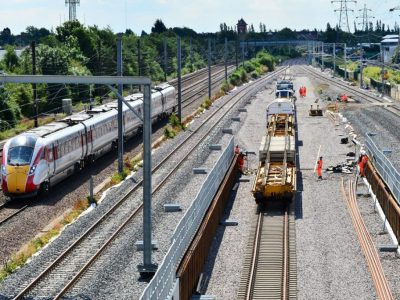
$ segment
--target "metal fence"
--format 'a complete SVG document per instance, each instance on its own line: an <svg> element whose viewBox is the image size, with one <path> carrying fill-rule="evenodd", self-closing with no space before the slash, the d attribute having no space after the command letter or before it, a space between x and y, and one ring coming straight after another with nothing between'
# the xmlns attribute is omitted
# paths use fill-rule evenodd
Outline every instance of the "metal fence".
<svg viewBox="0 0 400 300"><path fill-rule="evenodd" d="M173 233L171 240L171 245L168 251L153 278L142 294L141 299L166 299L170 296L176 280L176 271L178 266L200 225L202 220L224 177L231 163L234 153L234 142L232 137L229 144L215 165L212 171L209 172L204 182L191 205Z"/></svg>
<svg viewBox="0 0 400 300"><path fill-rule="evenodd" d="M373 140L371 136L367 135L365 140L365 144L367 148L369 156L376 168L378 172L387 185L394 197L400 206L400 174L398 170L394 167L390 160L376 144Z"/></svg>

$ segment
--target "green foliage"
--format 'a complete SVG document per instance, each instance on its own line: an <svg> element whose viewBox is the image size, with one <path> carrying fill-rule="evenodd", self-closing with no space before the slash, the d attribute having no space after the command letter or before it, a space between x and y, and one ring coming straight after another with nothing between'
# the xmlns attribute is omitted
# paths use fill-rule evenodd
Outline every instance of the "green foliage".
<svg viewBox="0 0 400 300"><path fill-rule="evenodd" d="M273 71L275 68L276 60L274 56L265 51L258 52L256 58L260 64L267 67L268 69L268 71Z"/></svg>
<svg viewBox="0 0 400 300"><path fill-rule="evenodd" d="M277 59L269 53L265 51L260 51L262 52L257 53L256 58L250 60L245 62L243 67L241 67L233 72L229 77L229 84L236 86L240 85L243 83L248 82L249 76L254 79L259 77L263 74L269 71L273 71L274 70Z"/></svg>
<svg viewBox="0 0 400 300"><path fill-rule="evenodd" d="M173 112L169 118L169 123L172 125L170 126L177 127L181 126L181 124L179 120L179 119L175 113L174 114Z"/></svg>
<svg viewBox="0 0 400 300"><path fill-rule="evenodd" d="M154 24L155 25L151 28L151 32L154 33L162 33L166 31L167 31L167 29L165 25L164 24L161 19L157 19Z"/></svg>
<svg viewBox="0 0 400 300"><path fill-rule="evenodd" d="M174 129L167 126L164 129L164 136L167 138L171 139L175 137L176 135L176 133Z"/></svg>
<svg viewBox="0 0 400 300"><path fill-rule="evenodd" d="M253 71L250 75L252 79L255 79L259 78L260 75L259 74L257 71Z"/></svg>
<svg viewBox="0 0 400 300"><path fill-rule="evenodd" d="M232 88L232 85L230 84L228 84L230 83L226 81L221 85L221 90L225 93L223 94L227 94Z"/></svg>
<svg viewBox="0 0 400 300"><path fill-rule="evenodd" d="M16 103L18 106L22 115L28 117L34 116L35 114L33 99L33 92L32 87L31 85L9 84L7 87L8 94L7 101L12 103Z"/></svg>
<svg viewBox="0 0 400 300"><path fill-rule="evenodd" d="M130 171L126 168L124 168L122 172L118 173L116 173L112 176L111 181L112 184L116 184L121 182L122 181L128 176L129 172Z"/></svg>
<svg viewBox="0 0 400 300"><path fill-rule="evenodd" d="M15 51L15 49L13 46L7 45L5 48L6 52L3 59L4 63L5 69L11 72L15 72L14 71L19 65L19 59Z"/></svg>
<svg viewBox="0 0 400 300"><path fill-rule="evenodd" d="M0 88L0 128L3 130L11 128L15 126L21 117L21 112L19 106L16 102L14 97L10 97L12 91L10 87L6 86L5 88Z"/></svg>
<svg viewBox="0 0 400 300"><path fill-rule="evenodd" d="M208 109L212 104L212 100L210 98L206 97L206 98L202 104L201 107L205 109Z"/></svg>

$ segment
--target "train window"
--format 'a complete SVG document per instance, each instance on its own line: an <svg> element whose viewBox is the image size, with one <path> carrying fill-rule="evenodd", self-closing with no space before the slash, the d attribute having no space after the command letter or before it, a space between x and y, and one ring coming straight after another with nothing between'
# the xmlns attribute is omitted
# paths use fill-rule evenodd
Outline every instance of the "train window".
<svg viewBox="0 0 400 300"><path fill-rule="evenodd" d="M33 154L34 148L25 146L18 146L16 147L10 148L8 154L8 164L13 165L29 165Z"/></svg>
<svg viewBox="0 0 400 300"><path fill-rule="evenodd" d="M47 148L43 148L41 152L40 160L41 159L45 159L46 155L45 154Z"/></svg>
<svg viewBox="0 0 400 300"><path fill-rule="evenodd" d="M52 149L48 149L48 160L51 161L53 160L53 153Z"/></svg>

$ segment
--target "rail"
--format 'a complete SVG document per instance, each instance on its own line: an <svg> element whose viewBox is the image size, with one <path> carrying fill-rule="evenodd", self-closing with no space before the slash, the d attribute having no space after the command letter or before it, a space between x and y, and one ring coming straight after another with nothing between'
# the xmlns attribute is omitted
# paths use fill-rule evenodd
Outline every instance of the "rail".
<svg viewBox="0 0 400 300"><path fill-rule="evenodd" d="M293 232L294 228L294 224L290 220L288 208L283 211L271 210L262 210L258 215L257 222L251 234L246 255L237 299L243 300L260 299L296 299L296 289L295 262L292 258L296 255L293 243L294 236Z"/></svg>
<svg viewBox="0 0 400 300"><path fill-rule="evenodd" d="M370 158L376 169L392 193L398 204L400 205L400 175L399 171L395 168L390 160L384 153L376 144L371 136L367 134L365 138L365 145Z"/></svg>
<svg viewBox="0 0 400 300"><path fill-rule="evenodd" d="M378 298L388 300L394 299L388 282L385 275L379 256L373 241L363 220L357 202L355 190L355 182L349 181L347 193L343 178L341 183L342 191L344 197L356 232L360 243L361 248L370 271Z"/></svg>
<svg viewBox="0 0 400 300"><path fill-rule="evenodd" d="M208 175L193 202L184 216L179 223L172 236L171 241L171 245L160 266L157 272L142 294L141 299L165 299L169 296L176 281L176 271L180 261L184 255L200 225L203 218L212 200L230 165L234 154L234 141L232 137L227 147L215 165L213 169Z"/></svg>

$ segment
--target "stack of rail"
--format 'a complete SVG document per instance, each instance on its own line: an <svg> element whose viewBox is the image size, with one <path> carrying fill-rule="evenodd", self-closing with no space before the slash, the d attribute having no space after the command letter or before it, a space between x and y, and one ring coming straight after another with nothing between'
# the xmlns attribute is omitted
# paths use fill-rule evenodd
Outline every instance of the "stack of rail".
<svg viewBox="0 0 400 300"><path fill-rule="evenodd" d="M291 200L295 192L296 182L295 145L295 124L294 105L290 98L277 98L267 107L267 127L266 134L262 139L261 145L259 151L259 164L255 180L252 191L257 203L270 199L286 199Z"/></svg>

